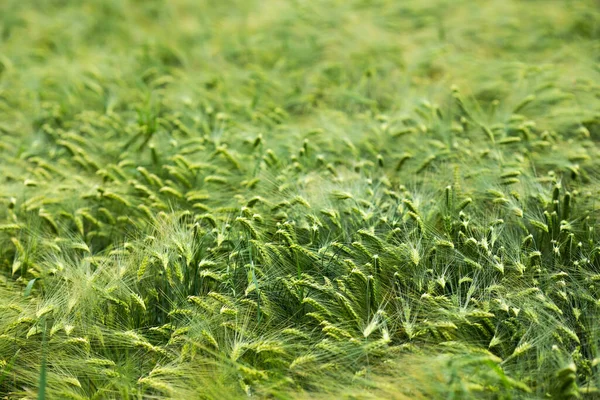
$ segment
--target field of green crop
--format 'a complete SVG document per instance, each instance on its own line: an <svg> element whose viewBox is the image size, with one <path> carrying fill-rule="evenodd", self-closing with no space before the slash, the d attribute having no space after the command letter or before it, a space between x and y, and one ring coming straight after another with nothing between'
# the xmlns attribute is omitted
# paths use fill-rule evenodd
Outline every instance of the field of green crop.
<svg viewBox="0 0 600 400"><path fill-rule="evenodd" d="M0 0L0 398L13 399L543 399L600 399L600 4L594 0Z"/></svg>

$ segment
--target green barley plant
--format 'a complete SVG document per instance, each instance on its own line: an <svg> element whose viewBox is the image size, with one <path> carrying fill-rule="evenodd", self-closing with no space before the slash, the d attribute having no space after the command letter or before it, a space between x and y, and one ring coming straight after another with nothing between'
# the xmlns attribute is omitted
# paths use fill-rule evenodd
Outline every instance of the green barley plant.
<svg viewBox="0 0 600 400"><path fill-rule="evenodd" d="M330 399L592 399L600 397L600 202L600 11L594 1L493 0L477 4L464 0L289 1L133 0L49 1L3 0L0 9L0 397L8 399Z"/></svg>

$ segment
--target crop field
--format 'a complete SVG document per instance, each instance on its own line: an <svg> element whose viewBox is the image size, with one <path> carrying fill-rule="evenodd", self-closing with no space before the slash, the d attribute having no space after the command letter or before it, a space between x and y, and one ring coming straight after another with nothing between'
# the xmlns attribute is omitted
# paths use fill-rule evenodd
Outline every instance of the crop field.
<svg viewBox="0 0 600 400"><path fill-rule="evenodd" d="M593 0L0 0L0 399L354 399L599 399L600 391L600 3Z"/></svg>

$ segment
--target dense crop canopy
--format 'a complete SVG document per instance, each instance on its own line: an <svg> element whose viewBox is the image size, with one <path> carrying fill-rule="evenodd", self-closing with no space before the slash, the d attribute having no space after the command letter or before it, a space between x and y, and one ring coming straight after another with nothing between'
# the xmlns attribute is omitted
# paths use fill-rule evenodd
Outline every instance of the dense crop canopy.
<svg viewBox="0 0 600 400"><path fill-rule="evenodd" d="M0 11L0 396L12 399L218 399L237 398L484 399L593 398L600 395L600 173L600 10L596 1L294 0L1 0Z"/></svg>

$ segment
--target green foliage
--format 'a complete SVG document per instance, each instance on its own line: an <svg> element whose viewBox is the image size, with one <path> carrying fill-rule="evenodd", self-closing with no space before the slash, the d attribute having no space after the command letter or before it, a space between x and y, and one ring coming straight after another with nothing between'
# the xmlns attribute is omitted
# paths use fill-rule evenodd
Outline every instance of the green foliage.
<svg viewBox="0 0 600 400"><path fill-rule="evenodd" d="M597 232L600 158L599 9L592 1L444 1L338 0L293 1L127 0L57 1L4 0L0 7L0 393L3 398L152 399L294 398L477 399L596 398L599 394L600 236Z"/></svg>

